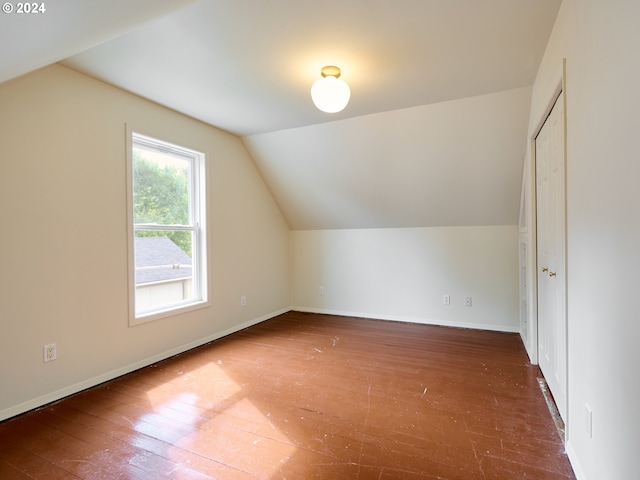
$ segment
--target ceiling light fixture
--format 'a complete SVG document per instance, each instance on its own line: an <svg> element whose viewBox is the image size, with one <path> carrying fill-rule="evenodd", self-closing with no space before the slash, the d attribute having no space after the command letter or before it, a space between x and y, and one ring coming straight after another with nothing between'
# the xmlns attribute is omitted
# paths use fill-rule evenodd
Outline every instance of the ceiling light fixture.
<svg viewBox="0 0 640 480"><path fill-rule="evenodd" d="M332 113L337 113L344 109L348 103L350 98L350 89L347 83L340 79L341 72L339 68L335 66L326 66L321 69L322 78L313 83L311 90L311 97L316 107L323 112Z"/></svg>

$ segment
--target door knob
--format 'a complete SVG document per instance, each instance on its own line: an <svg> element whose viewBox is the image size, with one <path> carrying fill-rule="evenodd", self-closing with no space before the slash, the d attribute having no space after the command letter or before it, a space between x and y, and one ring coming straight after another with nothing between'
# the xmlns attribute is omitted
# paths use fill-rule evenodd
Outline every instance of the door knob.
<svg viewBox="0 0 640 480"><path fill-rule="evenodd" d="M550 270L549 275L551 277L552 277L556 276L556 272L551 272Z"/></svg>
<svg viewBox="0 0 640 480"><path fill-rule="evenodd" d="M546 267L542 267L542 272L547 272L548 270L548 268Z"/></svg>

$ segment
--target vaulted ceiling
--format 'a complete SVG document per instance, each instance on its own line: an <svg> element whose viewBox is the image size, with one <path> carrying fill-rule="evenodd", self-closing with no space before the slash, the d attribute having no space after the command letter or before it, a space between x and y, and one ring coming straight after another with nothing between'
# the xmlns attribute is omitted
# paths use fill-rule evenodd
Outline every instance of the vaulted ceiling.
<svg viewBox="0 0 640 480"><path fill-rule="evenodd" d="M57 62L240 136L293 229L498 224L516 224L523 156L525 150L530 90L562 0L234 0L58 0L40 15L0 15L0 42L7 47L0 50L0 82L43 66ZM308 90L324 65L338 65L353 93L345 111L330 115L314 109Z"/></svg>

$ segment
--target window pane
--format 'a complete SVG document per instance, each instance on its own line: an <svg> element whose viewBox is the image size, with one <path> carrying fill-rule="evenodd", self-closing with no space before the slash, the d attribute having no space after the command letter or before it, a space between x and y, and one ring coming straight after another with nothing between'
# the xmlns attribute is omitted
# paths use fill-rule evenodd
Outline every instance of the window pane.
<svg viewBox="0 0 640 480"><path fill-rule="evenodd" d="M206 276L206 211L204 183L205 157L203 153L129 131L131 136L131 148L128 158L131 197L129 197L129 232L133 250L130 265L131 285L130 324L134 325L193 309L208 306L208 282Z"/></svg>
<svg viewBox="0 0 640 480"><path fill-rule="evenodd" d="M134 146L132 159L133 177L133 220L135 224L180 225L191 225L190 200L191 196L190 185L192 161L177 155L163 153Z"/></svg>
<svg viewBox="0 0 640 480"><path fill-rule="evenodd" d="M155 230L136 230L134 241L135 271L135 306L136 314L152 311L194 300L194 276L192 259L193 241L193 232L189 231Z"/></svg>

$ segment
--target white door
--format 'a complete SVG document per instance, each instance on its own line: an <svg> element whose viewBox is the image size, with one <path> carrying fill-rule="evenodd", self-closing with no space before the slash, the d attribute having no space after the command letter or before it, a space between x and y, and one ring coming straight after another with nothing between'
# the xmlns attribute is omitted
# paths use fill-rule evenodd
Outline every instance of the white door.
<svg viewBox="0 0 640 480"><path fill-rule="evenodd" d="M562 92L535 140L536 154L537 272L538 300L538 345L539 365L553 396L561 417L566 421L567 387L567 336L566 303L565 230L565 182L563 97Z"/></svg>

